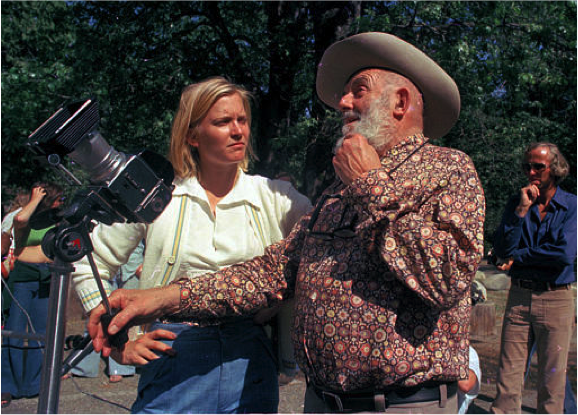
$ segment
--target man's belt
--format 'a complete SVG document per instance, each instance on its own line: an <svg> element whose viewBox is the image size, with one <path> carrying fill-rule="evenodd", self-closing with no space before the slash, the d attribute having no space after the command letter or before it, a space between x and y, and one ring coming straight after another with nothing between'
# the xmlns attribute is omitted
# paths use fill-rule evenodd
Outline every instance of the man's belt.
<svg viewBox="0 0 578 415"><path fill-rule="evenodd" d="M374 412L376 411L381 412L390 406L395 405L414 403L436 401L444 402L444 407L446 401L457 393L458 386L457 382L429 382L413 387L398 387L368 392L338 393L322 389L314 385L309 385L333 412L353 411L357 412L364 411Z"/></svg>
<svg viewBox="0 0 578 415"><path fill-rule="evenodd" d="M536 291L546 291L567 290L571 288L571 284L560 284L558 285L553 283L540 281L519 279L517 278L512 278L512 284L520 288Z"/></svg>

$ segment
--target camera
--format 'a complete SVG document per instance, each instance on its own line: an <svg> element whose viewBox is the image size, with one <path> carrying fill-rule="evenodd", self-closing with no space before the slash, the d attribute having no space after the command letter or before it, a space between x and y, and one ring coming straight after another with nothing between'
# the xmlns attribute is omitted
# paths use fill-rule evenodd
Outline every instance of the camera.
<svg viewBox="0 0 578 415"><path fill-rule="evenodd" d="M87 173L91 184L75 194L71 204L58 212L48 211L31 218L31 226L39 230L57 222L56 227L47 232L42 242L42 250L51 259L57 257L66 262L75 262L91 251L92 247L88 233L93 229L92 219L108 225L118 222L132 222L151 223L161 214L172 198L174 172L171 163L163 157L146 149L130 156L118 151L107 143L98 130L99 120L98 102L92 98L63 105L58 110L30 135L27 144L36 157L47 162L52 167L65 174L65 178L77 183L82 184L61 162L67 156Z"/></svg>
<svg viewBox="0 0 578 415"><path fill-rule="evenodd" d="M61 163L66 155L87 173L93 186L83 193L77 195L75 199L92 199L90 205L79 211L86 214L85 210L93 211L96 219L108 224L115 222L141 222L150 223L161 213L170 201L172 196L174 172L170 163L165 158L146 149L131 156L117 151L107 143L98 130L99 119L98 102L93 99L86 99L61 106L54 114L29 136L28 144L33 153L40 158L46 158L49 164L71 176L72 175ZM79 179L73 178L79 184Z"/></svg>

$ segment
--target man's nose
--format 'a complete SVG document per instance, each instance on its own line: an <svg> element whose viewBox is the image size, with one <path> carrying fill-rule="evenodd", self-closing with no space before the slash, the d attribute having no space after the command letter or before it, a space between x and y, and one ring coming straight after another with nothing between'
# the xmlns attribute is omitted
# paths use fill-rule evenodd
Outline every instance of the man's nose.
<svg viewBox="0 0 578 415"><path fill-rule="evenodd" d="M352 100L352 94L350 93L345 93L341 98L339 102L339 107L342 112L353 109Z"/></svg>

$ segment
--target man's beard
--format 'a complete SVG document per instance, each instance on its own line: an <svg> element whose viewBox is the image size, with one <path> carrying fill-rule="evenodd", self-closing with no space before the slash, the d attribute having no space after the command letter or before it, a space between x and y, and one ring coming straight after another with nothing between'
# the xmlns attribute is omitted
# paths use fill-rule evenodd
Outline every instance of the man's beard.
<svg viewBox="0 0 578 415"><path fill-rule="evenodd" d="M359 120L353 125L344 125L342 128L343 137L339 138L336 143L334 149L334 153L340 148L346 135L356 133L364 136L372 147L379 153L394 137L392 124L384 111L388 106L389 102L388 97L382 97L374 100L365 114L362 114L356 111L348 111L342 114L342 118L355 117Z"/></svg>

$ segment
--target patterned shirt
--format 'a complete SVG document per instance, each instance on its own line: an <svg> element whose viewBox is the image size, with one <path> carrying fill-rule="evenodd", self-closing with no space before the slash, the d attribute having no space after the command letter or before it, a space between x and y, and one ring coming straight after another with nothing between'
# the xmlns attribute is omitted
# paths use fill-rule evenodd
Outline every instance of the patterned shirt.
<svg viewBox="0 0 578 415"><path fill-rule="evenodd" d="M192 280L180 280L181 306L180 316L210 321L225 316L253 312L284 297L295 296L294 344L298 363L310 381L320 387L339 392L383 388L391 385L412 386L431 380L451 381L468 375L470 287L483 253L483 225L485 210L483 191L474 167L468 156L459 151L430 145L422 135L410 136L389 151L382 160L382 167L371 171L348 186L336 183L328 188L311 213L303 217L286 239L268 248L262 257Z"/></svg>

